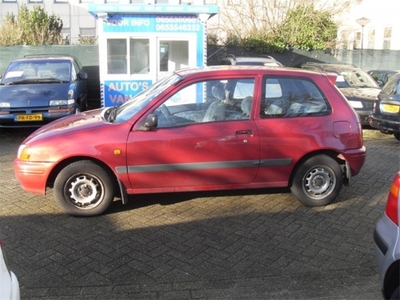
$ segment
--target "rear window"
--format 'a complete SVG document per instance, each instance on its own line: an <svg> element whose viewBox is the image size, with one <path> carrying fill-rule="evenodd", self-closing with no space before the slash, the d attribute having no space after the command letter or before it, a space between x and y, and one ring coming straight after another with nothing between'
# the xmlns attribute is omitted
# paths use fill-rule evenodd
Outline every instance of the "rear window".
<svg viewBox="0 0 400 300"><path fill-rule="evenodd" d="M274 78L270 77L265 77L263 81L263 90L260 117L265 118L294 117L303 116L326 115L331 113L331 108L327 100L314 83L306 79L294 78L286 78L278 77Z"/></svg>

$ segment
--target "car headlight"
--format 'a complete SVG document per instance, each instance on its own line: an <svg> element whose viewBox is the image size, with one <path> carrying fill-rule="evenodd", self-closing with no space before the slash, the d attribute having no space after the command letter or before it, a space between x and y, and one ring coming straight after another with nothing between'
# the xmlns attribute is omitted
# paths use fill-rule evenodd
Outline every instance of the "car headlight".
<svg viewBox="0 0 400 300"><path fill-rule="evenodd" d="M9 108L10 107L10 103L8 102L0 102L0 108Z"/></svg>
<svg viewBox="0 0 400 300"><path fill-rule="evenodd" d="M68 94L68 99L74 99L74 90L73 89L69 89Z"/></svg>
<svg viewBox="0 0 400 300"><path fill-rule="evenodd" d="M360 101L349 100L349 102L352 106L354 108L363 108L362 102Z"/></svg>
<svg viewBox="0 0 400 300"><path fill-rule="evenodd" d="M69 99L71 100L52 100L49 102L49 106L58 106L67 105L71 105L75 103L75 100L73 99Z"/></svg>
<svg viewBox="0 0 400 300"><path fill-rule="evenodd" d="M32 151L30 147L27 145L23 144L19 147L18 151L17 156L20 161L29 161Z"/></svg>

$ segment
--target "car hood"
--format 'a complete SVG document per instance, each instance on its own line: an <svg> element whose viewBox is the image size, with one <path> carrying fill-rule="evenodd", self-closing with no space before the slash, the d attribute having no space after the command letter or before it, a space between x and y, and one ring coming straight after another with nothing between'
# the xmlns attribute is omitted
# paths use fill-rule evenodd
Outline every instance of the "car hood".
<svg viewBox="0 0 400 300"><path fill-rule="evenodd" d="M347 88L342 88L340 89L342 93L346 96L346 98L350 100L355 99L376 100L377 100L377 97L381 90L377 88L356 88L351 87Z"/></svg>
<svg viewBox="0 0 400 300"><path fill-rule="evenodd" d="M44 84L27 84L5 85L0 85L0 102L10 102L11 107L25 107L29 106L33 107L40 106L48 106L50 100L64 100L68 99L68 92L70 83L46 83Z"/></svg>
<svg viewBox="0 0 400 300"><path fill-rule="evenodd" d="M101 116L102 109L96 109L81 113L67 116L53 121L41 127L32 133L25 141L34 140L38 138L38 137L43 138L50 137L56 135L66 135L70 133L78 130L82 131L87 130L94 132L98 127L103 126L109 123L104 120Z"/></svg>

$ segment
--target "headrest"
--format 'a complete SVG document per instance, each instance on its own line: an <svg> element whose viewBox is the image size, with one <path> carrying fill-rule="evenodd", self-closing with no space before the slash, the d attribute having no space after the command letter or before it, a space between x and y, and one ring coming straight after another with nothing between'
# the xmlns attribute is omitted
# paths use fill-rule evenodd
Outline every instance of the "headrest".
<svg viewBox="0 0 400 300"><path fill-rule="evenodd" d="M250 96L248 96L244 98L241 103L241 108L243 112L246 116L249 116L250 114L252 102L252 97Z"/></svg>
<svg viewBox="0 0 400 300"><path fill-rule="evenodd" d="M222 83L218 83L212 86L212 93L215 98L220 99L225 99L225 92L224 85Z"/></svg>

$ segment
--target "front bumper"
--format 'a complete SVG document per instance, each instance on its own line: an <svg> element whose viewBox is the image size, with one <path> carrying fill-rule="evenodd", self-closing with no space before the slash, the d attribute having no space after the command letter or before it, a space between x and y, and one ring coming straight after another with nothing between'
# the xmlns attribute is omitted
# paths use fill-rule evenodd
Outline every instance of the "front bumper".
<svg viewBox="0 0 400 300"><path fill-rule="evenodd" d="M0 112L0 128L27 128L40 127L43 125L60 118L73 114L75 110L74 108L57 109L53 112L48 112L51 108L44 112L30 112L26 113L24 112L16 113L10 112L8 113ZM24 116L23 120L19 120L18 116Z"/></svg>
<svg viewBox="0 0 400 300"><path fill-rule="evenodd" d="M15 175L17 179L21 185L23 189L29 192L40 194L45 194L46 188L47 180L49 176L53 163L39 162L22 162L17 157L14 161L14 169Z"/></svg>
<svg viewBox="0 0 400 300"><path fill-rule="evenodd" d="M358 115L360 119L361 124L364 126L368 126L369 124L369 118L372 111L359 110L355 109L355 110Z"/></svg>
<svg viewBox="0 0 400 300"><path fill-rule="evenodd" d="M400 121L390 120L379 118L375 116L371 115L369 118L369 125L374 128L378 129L383 132L390 133L400 132Z"/></svg>

